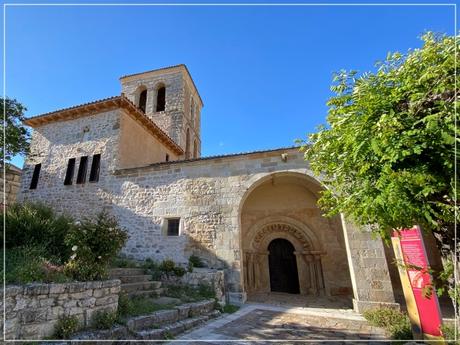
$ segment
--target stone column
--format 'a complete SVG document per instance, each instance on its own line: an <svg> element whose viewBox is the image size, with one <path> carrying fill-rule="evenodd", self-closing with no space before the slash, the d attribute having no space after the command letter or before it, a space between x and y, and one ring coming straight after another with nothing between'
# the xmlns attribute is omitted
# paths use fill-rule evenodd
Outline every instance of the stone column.
<svg viewBox="0 0 460 345"><path fill-rule="evenodd" d="M399 308L399 304L395 302L394 295L382 241L380 238L373 238L369 230L360 228L348 221L341 215L342 224L353 290L354 295L353 304L354 310L361 313L366 310L381 307L388 307Z"/></svg>

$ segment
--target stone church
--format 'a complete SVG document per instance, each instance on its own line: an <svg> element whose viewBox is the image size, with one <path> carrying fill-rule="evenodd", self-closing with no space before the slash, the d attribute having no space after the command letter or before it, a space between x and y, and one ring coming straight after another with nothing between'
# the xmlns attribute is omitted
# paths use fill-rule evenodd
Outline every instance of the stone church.
<svg viewBox="0 0 460 345"><path fill-rule="evenodd" d="M281 292L309 296L340 296L349 298L357 312L379 305L395 305L395 281L388 256L388 251L380 240L376 240L364 229L359 229L342 217L324 218L316 202L323 185L312 173L298 148L286 148L201 158L201 112L204 103L186 66L178 65L121 77L121 95L55 111L27 119L25 123L33 129L31 152L25 163L19 199L45 202L57 210L81 218L105 210L112 214L129 233L129 239L122 253L133 259L170 259L185 264L192 253L198 256L210 267L224 270L227 299L232 303L243 303L255 293Z"/></svg>

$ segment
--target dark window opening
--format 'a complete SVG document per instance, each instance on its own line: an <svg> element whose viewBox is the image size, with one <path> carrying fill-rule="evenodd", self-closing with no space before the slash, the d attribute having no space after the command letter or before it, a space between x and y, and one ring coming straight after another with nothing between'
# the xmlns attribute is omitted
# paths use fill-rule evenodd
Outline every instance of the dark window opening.
<svg viewBox="0 0 460 345"><path fill-rule="evenodd" d="M68 161L67 169L64 182L64 185L71 185L73 180L75 166L76 160L75 158L70 158Z"/></svg>
<svg viewBox="0 0 460 345"><path fill-rule="evenodd" d="M145 114L146 109L147 95L147 90L143 90L140 94L139 99L139 107Z"/></svg>
<svg viewBox="0 0 460 345"><path fill-rule="evenodd" d="M36 189L38 184L39 177L41 169L41 162L40 164L36 164L34 168L33 174L30 186L30 189Z"/></svg>
<svg viewBox="0 0 460 345"><path fill-rule="evenodd" d="M99 179L100 165L101 154L97 154L93 156L90 174L89 182L98 182Z"/></svg>
<svg viewBox="0 0 460 345"><path fill-rule="evenodd" d="M157 97L156 110L157 112L164 111L165 109L165 87L160 87L157 92Z"/></svg>
<svg viewBox="0 0 460 345"><path fill-rule="evenodd" d="M167 236L178 236L179 234L179 232L180 218L173 218L167 220Z"/></svg>
<svg viewBox="0 0 460 345"><path fill-rule="evenodd" d="M169 154L166 154L165 161L168 162L169 162Z"/></svg>
<svg viewBox="0 0 460 345"><path fill-rule="evenodd" d="M77 179L76 183L78 184L82 184L86 182L87 165L88 161L88 156L84 156L80 158L80 163L78 171Z"/></svg>

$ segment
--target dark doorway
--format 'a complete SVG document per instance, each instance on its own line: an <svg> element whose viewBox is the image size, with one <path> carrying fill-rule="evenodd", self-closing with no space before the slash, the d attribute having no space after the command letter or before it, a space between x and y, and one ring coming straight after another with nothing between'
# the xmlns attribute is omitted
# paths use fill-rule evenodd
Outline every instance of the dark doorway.
<svg viewBox="0 0 460 345"><path fill-rule="evenodd" d="M268 247L269 253L269 270L271 291L276 292L283 292L295 294L299 294L299 282L296 258L294 254L295 248L288 240L282 239L276 239L271 241Z"/></svg>

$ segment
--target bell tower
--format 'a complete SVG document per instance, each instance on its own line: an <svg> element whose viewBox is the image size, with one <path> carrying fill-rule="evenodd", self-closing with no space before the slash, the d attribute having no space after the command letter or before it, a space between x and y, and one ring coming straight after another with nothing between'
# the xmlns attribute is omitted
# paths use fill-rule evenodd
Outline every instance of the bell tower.
<svg viewBox="0 0 460 345"><path fill-rule="evenodd" d="M185 153L182 159L192 159L201 157L201 111L203 103L196 87L186 66L183 64L125 76L120 78L122 93L140 109L181 147Z"/></svg>

